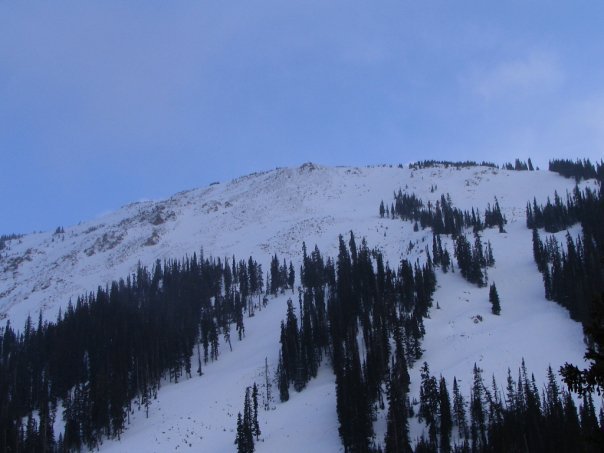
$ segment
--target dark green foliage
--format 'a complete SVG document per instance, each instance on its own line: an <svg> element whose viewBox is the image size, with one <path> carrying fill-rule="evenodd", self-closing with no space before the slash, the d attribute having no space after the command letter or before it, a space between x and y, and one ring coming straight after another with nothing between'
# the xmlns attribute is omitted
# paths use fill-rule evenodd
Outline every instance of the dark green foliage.
<svg viewBox="0 0 604 453"><path fill-rule="evenodd" d="M255 382L252 389L252 405L253 410L252 419L252 429L253 433L258 441L261 432L258 421L258 388Z"/></svg>
<svg viewBox="0 0 604 453"><path fill-rule="evenodd" d="M395 203L391 212L392 216L396 216L404 220L413 221L415 225L419 224L422 228L430 227L435 235L446 234L457 235L462 233L464 228L471 228L476 232L495 226L502 232L507 221L501 212L499 204L496 198L493 207L489 204L484 215L485 221L483 222L478 210L462 211L454 207L449 194L444 195L433 205L429 202L426 206L422 200L411 194L403 193L400 188L398 192L394 194ZM414 226L415 232L419 229Z"/></svg>
<svg viewBox="0 0 604 453"><path fill-rule="evenodd" d="M235 443L237 446L238 453L253 453L255 449L254 440L255 436L257 441L261 433L258 421L258 391L256 383L251 387L247 387L245 392L243 417L239 412L237 422L237 426Z"/></svg>
<svg viewBox="0 0 604 453"><path fill-rule="evenodd" d="M400 356L397 354L392 363L390 376L387 382L388 411L387 418L387 430L385 440L385 453L391 453L410 452L411 450L409 439L407 417L408 410L406 397L408 390L409 377L403 355Z"/></svg>
<svg viewBox="0 0 604 453"><path fill-rule="evenodd" d="M508 170L523 171L527 171L531 169L532 165L530 158L528 162L529 163L519 160L521 159L516 158L514 164L508 163L504 164L503 167L504 169Z"/></svg>
<svg viewBox="0 0 604 453"><path fill-rule="evenodd" d="M283 350L280 355L277 370L277 380L279 391L280 399L281 403L289 400L289 382L287 374L283 364Z"/></svg>
<svg viewBox="0 0 604 453"><path fill-rule="evenodd" d="M257 400L252 401L253 397L251 395L250 387L247 387L245 392L244 403L244 409L243 416L238 412L236 435L235 442L237 446L237 453L252 453L255 451L254 438L255 435L257 440L260 433L258 426L257 415ZM256 388L255 383L253 388Z"/></svg>
<svg viewBox="0 0 604 453"><path fill-rule="evenodd" d="M457 260L459 270L462 276L468 281L479 286L485 286L487 281L486 274L486 270L489 263L494 263L494 259L492 255L492 250L489 243L486 253L484 252L481 239L477 232L475 235L475 239L473 247L464 235L457 236L455 243L455 248L454 253Z"/></svg>
<svg viewBox="0 0 604 453"><path fill-rule="evenodd" d="M485 228L491 228L497 226L500 232L504 232L504 226L507 222L501 211L497 198L495 198L495 202L493 208L489 203L484 215L484 224Z"/></svg>
<svg viewBox="0 0 604 453"><path fill-rule="evenodd" d="M253 304L249 300L262 289L261 267L253 260L224 266L220 260L200 259L194 254L192 258L176 261L157 262L151 271L141 267L131 276L80 298L60 314L56 322L43 322L40 316L36 327L30 318L26 323L22 334L15 333L10 323L0 330L0 451L17 451L21 441L47 445L46 451L51 451L59 441L63 450L94 449L104 437L119 438L128 419L128 413L137 408L147 411L163 379L176 382L191 375L191 355L197 353L197 373L201 374L201 348L206 360L217 360L220 334L227 332L231 322L237 321L238 330L243 331L243 314ZM63 403L65 426L64 435L58 440L52 431L55 407L60 399ZM19 422L35 411L39 414L38 419L33 418L27 428ZM246 292L245 298L238 289L243 288ZM222 291L222 282L229 285ZM239 287L233 282L235 274Z"/></svg>
<svg viewBox="0 0 604 453"><path fill-rule="evenodd" d="M425 361L421 369L420 405L418 415L418 419L425 422L428 428L430 444L437 445L438 423L439 395L438 383L435 377L430 375L428 365Z"/></svg>
<svg viewBox="0 0 604 453"><path fill-rule="evenodd" d="M448 161L428 160L424 160L409 164L409 169L413 169L416 170L426 168L431 168L439 166L442 166L446 168L451 167L458 169L463 168L469 168L473 167L482 166L492 168L497 168L497 165L493 163L484 161L480 163L473 161Z"/></svg>
<svg viewBox="0 0 604 453"><path fill-rule="evenodd" d="M469 439L469 432L467 423L466 412L466 404L458 386L456 379L454 377L453 384L453 417L454 423L458 429L458 434L460 438L465 439Z"/></svg>
<svg viewBox="0 0 604 453"><path fill-rule="evenodd" d="M453 425L453 421L451 409L451 403L449 394L447 387L445 378L441 376L439 383L439 392L438 396L440 432L440 440L441 452L449 452L450 450L451 438Z"/></svg>
<svg viewBox="0 0 604 453"><path fill-rule="evenodd" d="M499 296L494 282L490 285L489 294L489 303L490 301L492 307L491 308L492 313L496 315L500 315L501 311Z"/></svg>
<svg viewBox="0 0 604 453"><path fill-rule="evenodd" d="M596 416L593 402L590 394L586 394L578 412L570 394L559 387L551 367L548 369L546 385L540 394L534 379L528 372L523 361L518 373L518 381L513 380L509 369L504 399L494 378L491 387L487 388L484 384L481 370L475 365L470 404L471 422L470 435L464 427L465 419L463 400L455 378L453 382L453 423L458 426L459 444L448 450L442 431L447 424L441 417L440 427L441 431L439 451L510 452L598 452L603 450L602 425ZM433 442L424 438L418 445L424 451L437 451ZM447 404L441 396L439 402L440 411ZM439 393L444 395L442 379Z"/></svg>
<svg viewBox="0 0 604 453"><path fill-rule="evenodd" d="M309 256L303 243L303 259L297 316L293 304L288 304L286 319L282 324L280 364L276 373L282 400L287 400L289 384L300 390L316 375L323 356L329 355L336 379L336 398L340 437L346 451L370 451L374 446L373 419L376 407L385 408L385 398L389 401L386 451L410 451L407 423L408 412L407 395L409 384L408 363L417 360L421 355L421 340L424 334L422 318L428 314L437 282L430 258L425 265L402 260L398 272L386 266L380 253L369 249L364 238L359 246L352 232L347 241L340 235L337 261L324 262L318 248ZM360 351L359 340L361 336L364 349Z"/></svg>
<svg viewBox="0 0 604 453"><path fill-rule="evenodd" d="M270 282L269 286L271 294L276 295L281 291L288 289L292 289L295 281L295 272L291 262L290 261L289 268L284 260L281 265L277 256L276 253L271 260L270 271Z"/></svg>
<svg viewBox="0 0 604 453"><path fill-rule="evenodd" d="M600 192L596 193L588 189L581 191L576 187L572 196L568 195L565 204L555 195L555 202L550 209L537 206L534 200L532 208L527 205L527 225L533 223L533 253L538 268L542 273L546 298L557 302L566 308L573 319L582 322L587 338L586 358L592 362L587 369L580 370L577 366L567 363L561 370L565 382L570 390L580 393L604 390L604 275L602 271L604 260L604 191L600 185ZM582 236L574 239L567 233L565 247L552 236L543 243L536 228L541 226L550 231L579 221L582 225ZM598 172L603 168L599 165Z"/></svg>
<svg viewBox="0 0 604 453"><path fill-rule="evenodd" d="M474 363L473 376L473 385L470 400L470 420L471 418L470 430L472 445L479 449L484 448L487 444L487 438L486 434L487 430L487 426L486 419L487 415L484 406L486 396L484 390L484 384L482 378L482 370Z"/></svg>
<svg viewBox="0 0 604 453"><path fill-rule="evenodd" d="M565 159L554 159L549 162L549 170L558 173L567 178L574 178L577 182L583 179L595 178L602 182L604 179L604 164L602 161L594 166L589 159L581 160L577 159L575 162Z"/></svg>

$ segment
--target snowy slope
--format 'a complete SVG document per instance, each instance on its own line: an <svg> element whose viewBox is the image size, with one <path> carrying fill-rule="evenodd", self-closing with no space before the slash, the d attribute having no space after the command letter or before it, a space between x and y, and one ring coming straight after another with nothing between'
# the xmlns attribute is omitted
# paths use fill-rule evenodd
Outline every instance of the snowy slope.
<svg viewBox="0 0 604 453"><path fill-rule="evenodd" d="M358 168L328 168L307 164L297 168L278 169L178 194L164 201L132 204L101 218L65 229L65 234L37 233L9 242L0 260L0 318L9 318L14 326L22 326L29 313L35 319L40 311L51 320L69 299L134 271L138 263L151 266L156 259L181 257L202 250L208 256L247 258L250 254L267 269L272 253L299 265L302 240L310 250L316 243L324 256L336 256L338 235L354 231L356 238L366 237L369 246L381 249L394 268L402 257L422 258L425 245L432 246L429 230L413 232L412 224L378 217L379 201L392 202L394 190L401 189L426 201L436 201L442 193L449 193L456 207L483 209L497 197L508 222L505 233L489 230L482 236L492 242L496 264L489 272L489 280L496 282L502 305L502 316L491 316L487 289L470 286L457 274L438 274L438 289L434 297L441 309L433 308L425 324L427 333L423 345L432 374L445 376L451 382L454 375L467 392L474 362L483 368L486 381L494 372L501 386L508 366L514 374L523 357L540 382L549 364L555 369L565 361L580 361L584 351L581 329L562 308L544 299L541 278L532 259L531 232L525 228L525 205L534 196L541 203L556 190L562 195L574 188L574 182L549 172L513 172L480 167L466 169L434 168L420 170L392 167ZM279 322L284 316L286 295L270 302L268 307L246 322L247 339L233 344L234 350L223 349L220 360L206 367L204 376L163 387L146 420L144 411L135 413L121 442L106 442L103 447L111 451L172 451L178 449L232 451L236 413L242 409L244 386L263 382L265 356L273 373L278 352ZM315 381L285 404L276 404L275 410L260 414L264 441L257 444L258 451L334 451L339 448L333 377L326 367ZM412 392L418 394L418 364L412 372ZM412 438L422 433L418 425L412 429ZM482 315L482 321L475 324L476 315Z"/></svg>

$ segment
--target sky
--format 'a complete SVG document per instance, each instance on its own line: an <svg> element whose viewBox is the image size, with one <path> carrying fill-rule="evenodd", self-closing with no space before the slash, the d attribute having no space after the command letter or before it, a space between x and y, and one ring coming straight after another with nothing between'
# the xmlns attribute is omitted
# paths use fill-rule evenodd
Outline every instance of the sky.
<svg viewBox="0 0 604 453"><path fill-rule="evenodd" d="M426 159L491 161L500 164L520 158L546 168L549 158L587 158L599 162L604 154L604 2L542 0L477 1L389 0L371 2L354 0L134 1L93 1L56 1L0 2L0 234L52 230L92 219L134 201L165 198L179 191L277 167L294 166L310 161L325 165L401 164Z"/></svg>

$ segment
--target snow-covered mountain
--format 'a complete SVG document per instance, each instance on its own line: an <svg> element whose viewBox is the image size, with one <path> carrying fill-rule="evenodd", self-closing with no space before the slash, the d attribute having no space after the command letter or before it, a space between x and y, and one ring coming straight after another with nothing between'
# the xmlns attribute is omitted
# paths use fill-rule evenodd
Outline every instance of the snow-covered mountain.
<svg viewBox="0 0 604 453"><path fill-rule="evenodd" d="M544 298L542 279L532 258L531 231L526 228L525 207L528 200L544 203L547 197L573 190L576 182L547 171L508 171L487 167L456 168L442 166L416 170L394 166L359 168L341 167L331 168L306 163L299 168L281 168L179 193L163 201L134 203L106 216L52 232L30 234L7 242L0 254L0 319L10 319L12 326L22 327L28 315L55 319L60 308L76 297L134 272L139 263L150 267L157 259L178 258L198 252L222 258L253 256L267 271L273 253L299 267L303 240L310 249L317 245L324 256L337 256L338 236L353 231L357 238L365 237L370 248L379 248L394 268L402 258L425 260L425 248L433 244L430 229L415 231L411 222L379 217L379 201L393 202L393 192L400 190L432 203L448 192L456 208L483 210L497 199L508 222L503 233L487 229L482 236L492 243L496 264L489 272L489 282L496 282L502 306L501 316L492 316L486 288L479 288L466 282L458 273L437 273L438 285L429 319L425 319L424 357L434 375L443 374L450 383L455 375L463 390L469 391L473 363L478 363L487 378L492 374L504 383L508 367L515 371L523 358L540 383L549 364L555 369L567 361L581 364L585 346L580 325L570 319L566 310ZM246 322L246 339L222 350L220 360L208 365L203 376L163 386L146 419L144 411L132 413L131 424L120 440L107 441L100 449L110 451L232 451L237 411L241 411L244 386L264 380L265 358L274 374L279 350L279 324L285 313L287 294L270 301L267 307ZM291 400L261 414L262 441L257 444L257 451L336 451L340 448L335 403L334 378L326 365L302 393L292 393ZM418 364L411 372L411 394L419 395ZM376 423L377 440L386 431L383 416ZM411 424L411 439L421 435L422 425Z"/></svg>

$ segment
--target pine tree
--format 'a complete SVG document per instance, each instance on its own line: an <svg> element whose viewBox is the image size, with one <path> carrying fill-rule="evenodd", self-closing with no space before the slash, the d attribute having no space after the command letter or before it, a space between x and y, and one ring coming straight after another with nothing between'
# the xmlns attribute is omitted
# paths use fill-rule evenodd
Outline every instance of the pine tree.
<svg viewBox="0 0 604 453"><path fill-rule="evenodd" d="M295 280L295 271L292 263L290 260L288 275L288 285L292 291L292 293L294 292Z"/></svg>
<svg viewBox="0 0 604 453"><path fill-rule="evenodd" d="M272 387L271 380L269 377L268 359L265 356L265 382L266 394L265 407L265 411L269 411L272 399L272 394L271 389Z"/></svg>
<svg viewBox="0 0 604 453"><path fill-rule="evenodd" d="M258 387L254 381L252 392L253 413L252 426L252 432L258 441L261 432L258 421Z"/></svg>
<svg viewBox="0 0 604 453"><path fill-rule="evenodd" d="M484 384L482 378L482 370L474 363L473 376L473 386L471 396L470 408L471 420L471 432L472 442L474 446L483 447L487 445L486 430L486 415L484 407Z"/></svg>
<svg viewBox="0 0 604 453"><path fill-rule="evenodd" d="M492 306L492 313L496 315L500 315L501 309L500 302L497 290L494 282L490 285L489 296L489 300Z"/></svg>
<svg viewBox="0 0 604 453"><path fill-rule="evenodd" d="M437 441L437 434L438 430L437 421L439 398L438 384L435 377L430 375L428 364L425 361L421 369L420 405L418 415L420 420L424 420L428 428L430 442L436 445Z"/></svg>
<svg viewBox="0 0 604 453"><path fill-rule="evenodd" d="M386 383L388 403L387 424L387 430L385 440L385 453L411 452L409 440L407 417L408 410L406 394L407 394L409 382L408 370L404 358L404 354L400 345L400 341L397 341L397 348L396 355L392 360L390 370L390 374Z"/></svg>
<svg viewBox="0 0 604 453"><path fill-rule="evenodd" d="M450 448L452 429L453 422L452 418L450 397L447 388L445 378L441 376L439 383L439 404L440 426L440 447L441 452L449 452Z"/></svg>
<svg viewBox="0 0 604 453"><path fill-rule="evenodd" d="M237 453L246 453L246 446L243 425L243 421L241 412L239 412L237 417L237 421L236 436L235 443L237 446Z"/></svg>
<svg viewBox="0 0 604 453"><path fill-rule="evenodd" d="M277 370L277 380L279 391L280 401L285 402L289 400L289 383L287 375L285 368L283 364L283 353L281 353L279 359Z"/></svg>
<svg viewBox="0 0 604 453"><path fill-rule="evenodd" d="M466 404L458 386L456 378L454 376L453 387L453 415L454 421L458 428L458 431L460 438L468 439L468 429L466 415Z"/></svg>
<svg viewBox="0 0 604 453"><path fill-rule="evenodd" d="M246 453L250 453L254 451L254 415L250 392L250 387L246 388L244 403L243 426L243 435L245 443L246 449Z"/></svg>

